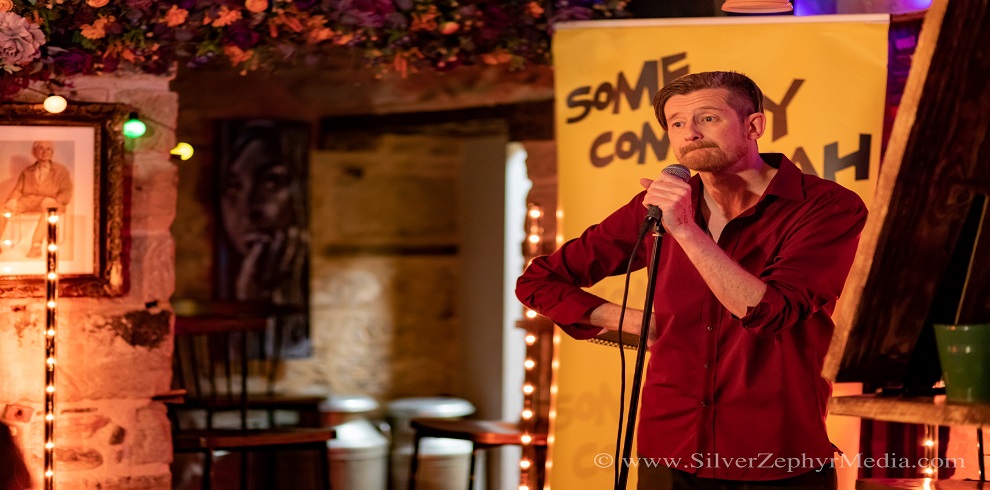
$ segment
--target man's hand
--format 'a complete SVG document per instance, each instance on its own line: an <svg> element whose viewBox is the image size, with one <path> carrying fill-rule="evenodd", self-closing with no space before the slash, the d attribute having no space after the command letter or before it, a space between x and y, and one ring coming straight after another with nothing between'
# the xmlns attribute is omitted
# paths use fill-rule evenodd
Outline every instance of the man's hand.
<svg viewBox="0 0 990 490"><path fill-rule="evenodd" d="M655 181L647 178L641 178L640 183L647 191L644 201L644 206L654 205L659 207L662 212L662 223L667 232L677 238L689 229L698 227L694 220L695 212L693 205L691 185L677 177L666 173L662 173Z"/></svg>

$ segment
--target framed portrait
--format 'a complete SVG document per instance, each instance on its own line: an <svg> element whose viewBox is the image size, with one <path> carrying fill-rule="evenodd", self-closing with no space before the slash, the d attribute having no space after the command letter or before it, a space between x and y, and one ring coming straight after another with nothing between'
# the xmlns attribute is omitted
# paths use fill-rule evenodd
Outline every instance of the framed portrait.
<svg viewBox="0 0 990 490"><path fill-rule="evenodd" d="M266 119L239 119L218 121L216 228L216 292L219 300L271 304L274 314L273 346L283 358L301 358L311 355L309 327L309 243L308 176L311 126L307 123Z"/></svg>
<svg viewBox="0 0 990 490"><path fill-rule="evenodd" d="M44 296L45 253L48 243L46 209L57 208L59 217L57 238L60 296L117 296L125 291L125 263L123 259L123 169L125 162L124 142L120 129L132 109L117 104L85 104L73 103L61 114L50 114L39 104L0 104L0 220L0 297L25 297Z"/></svg>

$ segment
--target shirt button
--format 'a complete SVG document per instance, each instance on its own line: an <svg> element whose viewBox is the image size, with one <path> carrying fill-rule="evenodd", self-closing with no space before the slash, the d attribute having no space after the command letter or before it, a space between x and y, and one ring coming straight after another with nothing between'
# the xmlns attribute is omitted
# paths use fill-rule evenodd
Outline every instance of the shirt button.
<svg viewBox="0 0 990 490"><path fill-rule="evenodd" d="M709 369L710 367L710 363L705 363L703 367L706 369Z"/></svg>
<svg viewBox="0 0 990 490"><path fill-rule="evenodd" d="M708 403L707 401L702 401L701 404L702 407L707 407Z"/></svg>
<svg viewBox="0 0 990 490"><path fill-rule="evenodd" d="M712 325L708 325L707 328L708 331L713 331L713 327Z"/></svg>

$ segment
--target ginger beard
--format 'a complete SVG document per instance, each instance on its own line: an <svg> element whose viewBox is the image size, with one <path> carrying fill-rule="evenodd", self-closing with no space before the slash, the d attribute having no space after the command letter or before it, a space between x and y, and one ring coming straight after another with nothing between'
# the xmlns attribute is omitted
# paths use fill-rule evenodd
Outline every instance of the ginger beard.
<svg viewBox="0 0 990 490"><path fill-rule="evenodd" d="M745 156L746 152L745 146L741 144L725 149L716 142L703 140L688 144L678 149L675 153L678 161L690 169L697 172L716 172L730 167ZM745 138L744 131L741 137Z"/></svg>

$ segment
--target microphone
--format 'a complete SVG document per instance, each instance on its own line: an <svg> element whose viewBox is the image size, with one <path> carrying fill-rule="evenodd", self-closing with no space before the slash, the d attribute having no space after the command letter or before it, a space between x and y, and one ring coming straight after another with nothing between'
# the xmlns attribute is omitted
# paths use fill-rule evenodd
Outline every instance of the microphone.
<svg viewBox="0 0 990 490"><path fill-rule="evenodd" d="M683 165L679 164L671 164L664 168L661 172L676 177L685 182L689 180L691 176L689 169ZM658 223L661 221L662 210L657 206L653 205L649 205L644 224L652 221Z"/></svg>

